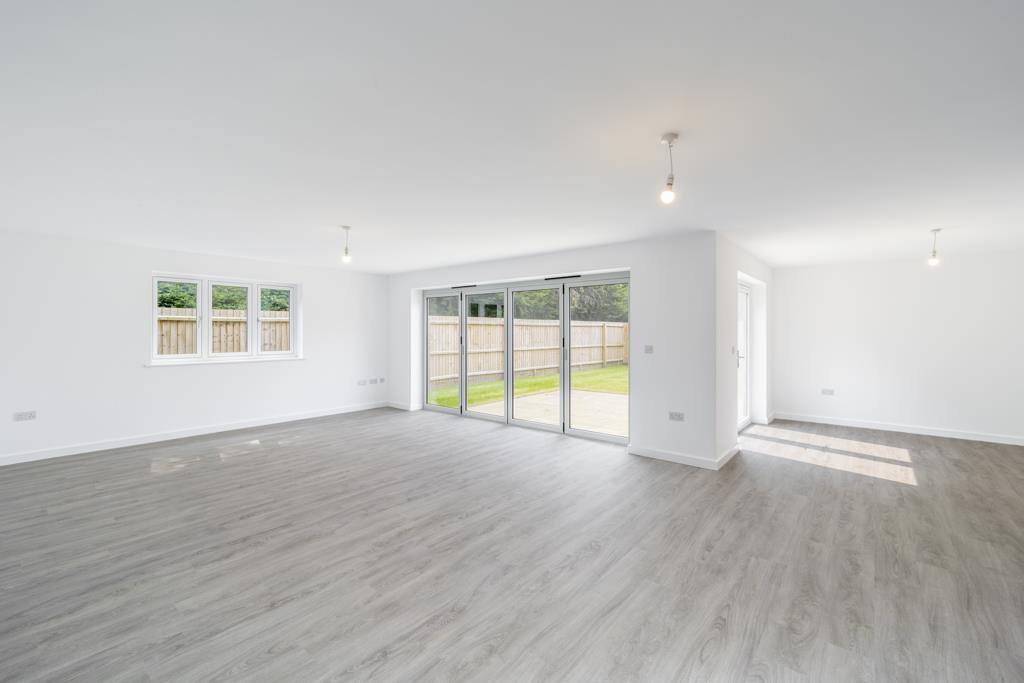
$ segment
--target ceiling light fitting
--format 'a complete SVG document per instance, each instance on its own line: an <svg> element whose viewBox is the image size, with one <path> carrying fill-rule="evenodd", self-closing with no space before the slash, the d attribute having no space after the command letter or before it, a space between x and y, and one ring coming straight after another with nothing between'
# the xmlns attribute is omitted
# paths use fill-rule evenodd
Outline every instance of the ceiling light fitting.
<svg viewBox="0 0 1024 683"><path fill-rule="evenodd" d="M941 261L937 253L937 239L938 233L942 231L942 228L930 230L933 236L933 243L932 250L927 262L930 267L936 267L940 265Z"/></svg>
<svg viewBox="0 0 1024 683"><path fill-rule="evenodd" d="M351 226L344 225L340 227L345 231L345 245L344 250L342 256L342 263L350 263L352 259L351 258L349 244L349 237Z"/></svg>
<svg viewBox="0 0 1024 683"><path fill-rule="evenodd" d="M668 147L669 171L664 188L659 196L663 204L670 204L675 200L674 183L673 147L678 138L678 133L670 132L663 135L660 142Z"/></svg>

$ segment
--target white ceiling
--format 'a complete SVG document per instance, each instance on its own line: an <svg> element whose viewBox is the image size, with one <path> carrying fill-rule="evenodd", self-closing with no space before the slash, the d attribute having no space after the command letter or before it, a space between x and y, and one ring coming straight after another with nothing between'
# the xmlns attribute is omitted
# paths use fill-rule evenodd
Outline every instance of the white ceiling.
<svg viewBox="0 0 1024 683"><path fill-rule="evenodd" d="M687 229L717 229L774 265L927 255L931 227L942 227L945 252L1024 247L1024 4L1019 0L884 0L781 2L584 1L448 2L55 2L28 0L0 7L0 228L78 235L178 249L318 264L338 265L342 223L352 224L353 269L389 272L623 240ZM677 204L665 208L657 199L666 166L661 133L679 129Z"/></svg>

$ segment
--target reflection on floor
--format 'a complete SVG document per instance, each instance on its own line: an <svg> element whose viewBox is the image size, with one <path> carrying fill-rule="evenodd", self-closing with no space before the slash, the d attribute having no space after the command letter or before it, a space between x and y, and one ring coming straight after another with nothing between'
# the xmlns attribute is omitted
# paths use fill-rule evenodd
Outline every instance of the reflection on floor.
<svg viewBox="0 0 1024 683"><path fill-rule="evenodd" d="M0 468L0 679L16 681L194 681L223 680L538 681L1022 681L1024 669L1024 447L785 422L745 438L913 469L916 485L757 452L753 442L718 472L631 456L622 446L435 412L381 409Z"/></svg>
<svg viewBox="0 0 1024 683"><path fill-rule="evenodd" d="M573 390L571 396L571 413L570 424L572 428L625 437L628 436L628 415L629 405L628 394ZM527 395L515 399L514 418L549 424L560 424L560 391L554 391ZM504 401L499 401L470 406L470 411L496 415L504 415Z"/></svg>

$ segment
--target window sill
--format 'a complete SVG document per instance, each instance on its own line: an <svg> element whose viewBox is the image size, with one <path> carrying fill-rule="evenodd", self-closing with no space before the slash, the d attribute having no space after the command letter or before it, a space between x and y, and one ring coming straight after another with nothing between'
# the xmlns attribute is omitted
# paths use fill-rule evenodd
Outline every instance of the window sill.
<svg viewBox="0 0 1024 683"><path fill-rule="evenodd" d="M160 367L186 365L210 365L291 361L300 361L305 358L300 355L283 355L281 356L262 356L219 358L197 358L175 359L154 359L144 363L142 367Z"/></svg>

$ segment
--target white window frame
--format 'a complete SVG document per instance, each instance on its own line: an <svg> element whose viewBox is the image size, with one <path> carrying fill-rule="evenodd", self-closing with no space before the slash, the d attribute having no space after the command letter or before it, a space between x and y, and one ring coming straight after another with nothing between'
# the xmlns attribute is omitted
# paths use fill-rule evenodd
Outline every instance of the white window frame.
<svg viewBox="0 0 1024 683"><path fill-rule="evenodd" d="M153 275L150 305L152 321L151 326L151 357L154 363L193 362L202 358L204 346L204 311L205 297L202 280L192 277L168 275ZM176 282L196 285L196 354L159 354L160 340L158 306L158 282Z"/></svg>
<svg viewBox="0 0 1024 683"><path fill-rule="evenodd" d="M206 317L208 321L207 348L208 358L241 358L253 355L253 346L252 303L254 286L252 282L246 281L219 279L210 279L205 282L207 289L207 299ZM246 351L240 352L213 352L213 345L214 340L213 329L214 318L213 313L213 290L215 286L232 287L244 287L246 291L246 298L247 304L245 321L246 325Z"/></svg>
<svg viewBox="0 0 1024 683"><path fill-rule="evenodd" d="M254 345L257 355L270 358L291 356L295 354L297 333L296 317L295 313L296 287L292 285L279 285L264 283L256 285L254 297L255 301L257 326L254 332L255 343ZM262 351L262 325L261 310L262 293L263 289L284 290L289 291L289 351Z"/></svg>
<svg viewBox="0 0 1024 683"><path fill-rule="evenodd" d="M200 275L154 272L152 276L150 304L151 336L148 366L186 365L288 360L302 359L302 338L301 285L294 283ZM179 282L197 284L197 332L196 345L197 353L185 355L158 355L159 343L159 330L157 304L158 282ZM212 353L212 289L214 285L243 286L248 287L247 332L247 351L236 353ZM289 289L289 334L290 350L279 352L261 352L261 345L259 311L261 289Z"/></svg>

